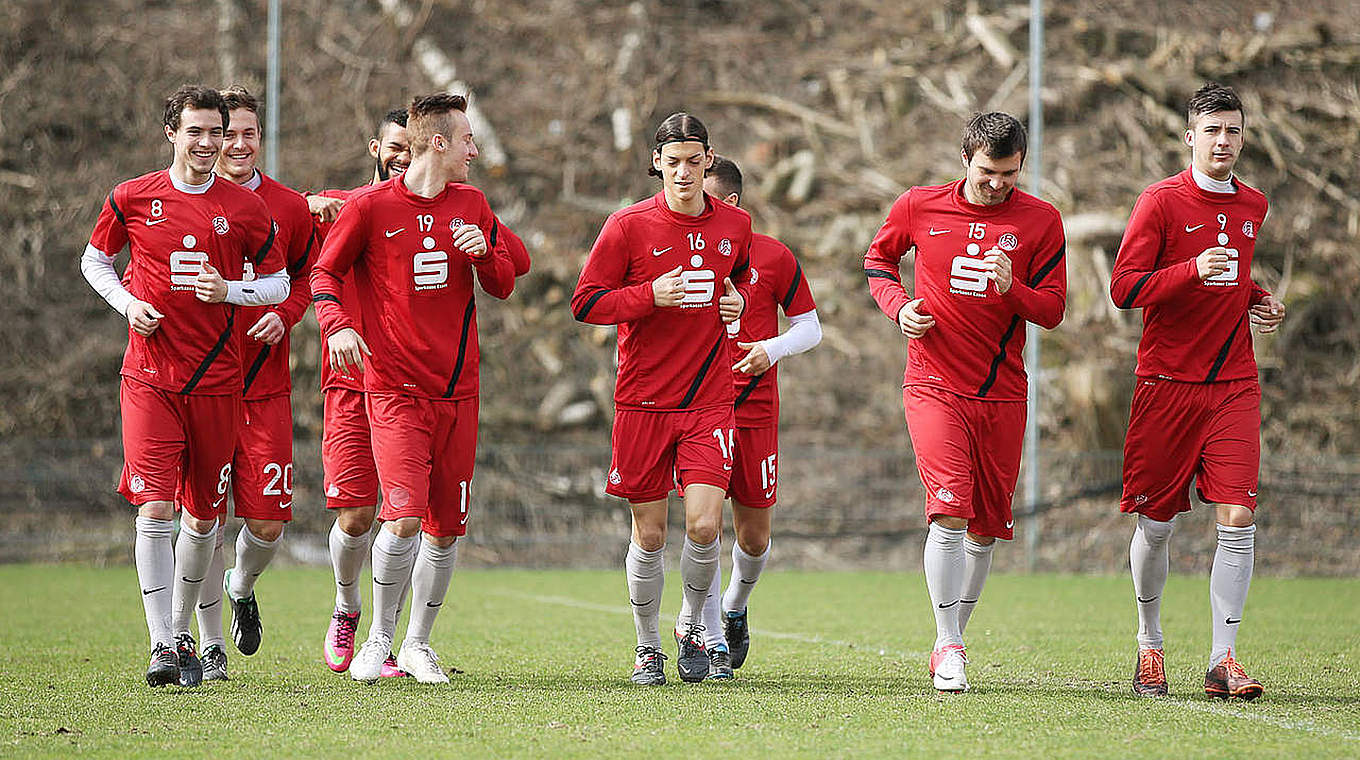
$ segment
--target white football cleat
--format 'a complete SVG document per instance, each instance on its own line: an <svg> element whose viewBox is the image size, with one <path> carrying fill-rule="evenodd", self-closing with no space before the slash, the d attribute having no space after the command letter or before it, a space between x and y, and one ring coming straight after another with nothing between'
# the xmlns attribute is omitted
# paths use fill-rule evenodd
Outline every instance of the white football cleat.
<svg viewBox="0 0 1360 760"><path fill-rule="evenodd" d="M930 660L930 669L936 689L943 692L966 692L969 688L965 672L967 657L963 646L952 644L933 651Z"/></svg>
<svg viewBox="0 0 1360 760"><path fill-rule="evenodd" d="M380 637L376 637L366 640L359 651L354 657L350 664L349 673L353 680L371 683L377 681L381 674L383 665L390 652L390 641Z"/></svg>
<svg viewBox="0 0 1360 760"><path fill-rule="evenodd" d="M398 667L415 678L420 683L429 684L448 683L449 679L440 666L438 656L427 643L406 641L402 646L397 657Z"/></svg>

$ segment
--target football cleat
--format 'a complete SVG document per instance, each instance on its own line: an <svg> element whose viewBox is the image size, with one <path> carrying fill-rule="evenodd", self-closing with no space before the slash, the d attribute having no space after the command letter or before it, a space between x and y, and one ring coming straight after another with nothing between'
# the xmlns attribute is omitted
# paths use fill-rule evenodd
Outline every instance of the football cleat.
<svg viewBox="0 0 1360 760"><path fill-rule="evenodd" d="M224 596L229 600L233 614L231 630L236 648L244 655L252 655L258 650L262 636L262 625L254 592L248 598L237 600L229 592L232 570L228 570L224 575Z"/></svg>
<svg viewBox="0 0 1360 760"><path fill-rule="evenodd" d="M674 633L678 648L677 668L682 681L693 683L701 682L707 677L709 668L709 656L704 643L702 633L704 629L703 625L694 621L688 627L685 633L681 634L677 629Z"/></svg>
<svg viewBox="0 0 1360 760"><path fill-rule="evenodd" d="M969 688L965 672L967 657L963 645L950 644L933 651L930 658L929 669L936 689L943 692L966 692Z"/></svg>
<svg viewBox="0 0 1360 760"><path fill-rule="evenodd" d="M1136 695L1145 697L1164 696L1168 695L1168 686L1164 666L1163 650L1158 648L1144 648L1140 647L1137 651L1134 677L1132 689Z"/></svg>
<svg viewBox="0 0 1360 760"><path fill-rule="evenodd" d="M177 683L180 677L178 656L173 648L164 644L157 644L153 649L146 675L146 680L149 686L154 687Z"/></svg>
<svg viewBox="0 0 1360 760"><path fill-rule="evenodd" d="M734 678L732 658L726 647L722 645L716 645L710 650L709 659L709 670L706 680L730 680Z"/></svg>
<svg viewBox="0 0 1360 760"><path fill-rule="evenodd" d="M666 681L664 670L664 661L667 657L659 648L647 646L637 646L636 651L636 656L631 678L632 683L643 685L664 685Z"/></svg>
<svg viewBox="0 0 1360 760"><path fill-rule="evenodd" d="M338 673L346 672L354 656L354 639L361 612L349 614L336 609L333 613L324 643L323 652L326 663L331 670Z"/></svg>
<svg viewBox="0 0 1360 760"><path fill-rule="evenodd" d="M366 640L352 660L348 672L353 680L373 683L381 677L384 663L390 655L390 641L384 638L378 637Z"/></svg>
<svg viewBox="0 0 1360 760"><path fill-rule="evenodd" d="M725 638L731 649L731 666L735 669L742 667L747 656L749 648L748 610L744 609L740 611L732 611L724 612L722 621Z"/></svg>
<svg viewBox="0 0 1360 760"><path fill-rule="evenodd" d="M206 646L201 655L203 681L224 681L229 680L227 670L227 656L222 646L215 644Z"/></svg>
<svg viewBox="0 0 1360 760"><path fill-rule="evenodd" d="M191 634L181 633L176 636L176 653L179 669L178 684L183 687L191 688L200 686L204 677L203 667L196 650L196 643Z"/></svg>
<svg viewBox="0 0 1360 760"><path fill-rule="evenodd" d="M1231 652L1217 665L1206 673L1204 690L1207 696L1226 699L1232 697L1248 700L1261 696L1263 689L1261 684L1247 675L1241 665L1235 661Z"/></svg>
<svg viewBox="0 0 1360 760"><path fill-rule="evenodd" d="M379 674L380 678L397 678L410 677L410 674L403 670L398 666L396 656L390 652L383 663Z"/></svg>
<svg viewBox="0 0 1360 760"><path fill-rule="evenodd" d="M415 678L418 682L426 684L449 683L449 678L440 666L438 656L427 643L407 641L403 643L396 660L398 667Z"/></svg>

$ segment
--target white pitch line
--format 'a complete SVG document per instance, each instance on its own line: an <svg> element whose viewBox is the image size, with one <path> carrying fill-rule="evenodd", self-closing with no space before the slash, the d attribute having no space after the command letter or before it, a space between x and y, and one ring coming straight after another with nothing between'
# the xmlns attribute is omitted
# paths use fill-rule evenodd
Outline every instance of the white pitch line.
<svg viewBox="0 0 1360 760"><path fill-rule="evenodd" d="M1335 737L1355 742L1360 742L1360 735L1317 724L1311 721L1291 719L1253 713L1230 709L1225 706L1216 706L1180 699L1176 699L1177 704L1198 712L1226 717L1246 719L1268 724L1281 728Z"/></svg>

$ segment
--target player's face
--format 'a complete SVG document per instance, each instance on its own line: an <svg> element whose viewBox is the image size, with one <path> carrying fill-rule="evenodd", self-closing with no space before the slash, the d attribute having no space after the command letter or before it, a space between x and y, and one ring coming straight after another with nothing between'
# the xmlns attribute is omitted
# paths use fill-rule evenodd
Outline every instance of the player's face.
<svg viewBox="0 0 1360 760"><path fill-rule="evenodd" d="M1186 130L1185 141L1192 149L1192 163L1195 168L1215 179L1224 181L1230 178L1243 146L1244 119L1241 111L1220 111L1197 116L1190 130Z"/></svg>
<svg viewBox="0 0 1360 760"><path fill-rule="evenodd" d="M739 197L737 193L731 193L723 195L719 180L712 176L706 176L703 181L702 186L703 191L712 196L719 198L730 205L739 205Z"/></svg>
<svg viewBox="0 0 1360 760"><path fill-rule="evenodd" d="M446 147L442 154L444 163L447 168L450 181L463 182L467 180L471 163L480 154L473 139L470 122L463 112L454 110L450 115L452 126L449 135L444 136Z"/></svg>
<svg viewBox="0 0 1360 760"><path fill-rule="evenodd" d="M206 180L213 169L223 145L224 131L220 112L214 109L194 109L186 108L182 111L179 128L175 130L166 127L166 137L174 146L175 162Z"/></svg>
<svg viewBox="0 0 1360 760"><path fill-rule="evenodd" d="M247 182L254 174L261 144L261 134L257 115L248 109L240 108L231 111L228 126L225 132L222 150L216 164L216 172L237 183Z"/></svg>
<svg viewBox="0 0 1360 760"><path fill-rule="evenodd" d="M653 152L653 167L661 173L666 197L674 204L691 205L702 196L704 173L712 164L714 154L699 141L668 142Z"/></svg>
<svg viewBox="0 0 1360 760"><path fill-rule="evenodd" d="M976 205L996 205L1006 201L1015 186L1025 156L1021 151L1007 157L997 158L988 155L982 150L977 150L970 161L963 155L963 160L967 170L964 191L967 200Z"/></svg>
<svg viewBox="0 0 1360 760"><path fill-rule="evenodd" d="M379 137L369 141L369 153L377 161L376 174L379 182L401 174L409 167L411 159L410 146L406 128L393 122L387 122L383 126Z"/></svg>

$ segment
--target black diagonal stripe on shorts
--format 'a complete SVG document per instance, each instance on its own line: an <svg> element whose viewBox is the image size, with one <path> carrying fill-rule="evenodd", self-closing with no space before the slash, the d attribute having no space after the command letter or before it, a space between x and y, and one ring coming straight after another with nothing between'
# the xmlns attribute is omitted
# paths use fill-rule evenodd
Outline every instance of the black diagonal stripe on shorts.
<svg viewBox="0 0 1360 760"><path fill-rule="evenodd" d="M792 302L795 296L799 286L803 280L803 272L800 264L795 260L796 271L791 284L787 292L781 301L781 305L786 313Z"/></svg>
<svg viewBox="0 0 1360 760"><path fill-rule="evenodd" d="M465 360L466 350L475 309L475 298L470 297L464 314L462 331L457 358L444 398L449 398L453 395L459 380Z"/></svg>
<svg viewBox="0 0 1360 760"><path fill-rule="evenodd" d="M243 391L248 391L258 373L263 366L270 352L272 345L264 344L245 376Z"/></svg>
<svg viewBox="0 0 1360 760"><path fill-rule="evenodd" d="M575 315L575 318L579 321L584 322L587 315L598 301L611 290L602 288L593 294Z"/></svg>
<svg viewBox="0 0 1360 760"><path fill-rule="evenodd" d="M985 397L995 382L1000 367L1007 355L1007 346L1014 335L1018 326L1022 321L1018 315L1013 317L1009 326L1001 338L997 353L991 363L988 374L984 382L980 387L977 393L978 397Z"/></svg>
<svg viewBox="0 0 1360 760"><path fill-rule="evenodd" d="M678 407L682 409L687 408L699 390L706 375L720 350L725 344L726 338L725 334L720 336L699 369L696 377Z"/></svg>
<svg viewBox="0 0 1360 760"><path fill-rule="evenodd" d="M111 191L108 196L108 202L116 217L122 224L126 225L126 218L114 199L114 193Z"/></svg>
<svg viewBox="0 0 1360 760"><path fill-rule="evenodd" d="M1133 308L1134 302L1145 284L1152 276L1154 272L1148 272L1137 281L1131 289L1128 296L1123 303L1119 304L1119 307L1125 309Z"/></svg>
<svg viewBox="0 0 1360 760"><path fill-rule="evenodd" d="M746 401L765 375L765 372L751 378L734 400L734 408L739 406Z"/></svg>
<svg viewBox="0 0 1360 760"><path fill-rule="evenodd" d="M1244 313L1239 321L1235 326L1229 336L1220 349L1211 369L1203 382L1214 382L1222 367L1226 360L1230 348L1243 323L1247 320L1247 315Z"/></svg>
<svg viewBox="0 0 1360 760"><path fill-rule="evenodd" d="M263 261L272 247L276 234L276 224L271 220L269 235L264 243L257 252L253 260L255 265L258 266L263 263Z"/></svg>
<svg viewBox="0 0 1360 760"><path fill-rule="evenodd" d="M205 357L193 375L180 392L186 394L192 392L209 368L224 349L233 335L233 330L235 315L235 306L228 309L228 318L226 327L219 337L216 343Z"/></svg>
<svg viewBox="0 0 1360 760"><path fill-rule="evenodd" d="M899 276L895 275L888 271L875 269L866 269L865 272L866 278L882 278L891 280L900 284L901 282Z"/></svg>
<svg viewBox="0 0 1360 760"><path fill-rule="evenodd" d="M1032 276L1028 285L1031 288L1035 288L1062 260L1065 255L1065 242L1052 257Z"/></svg>

